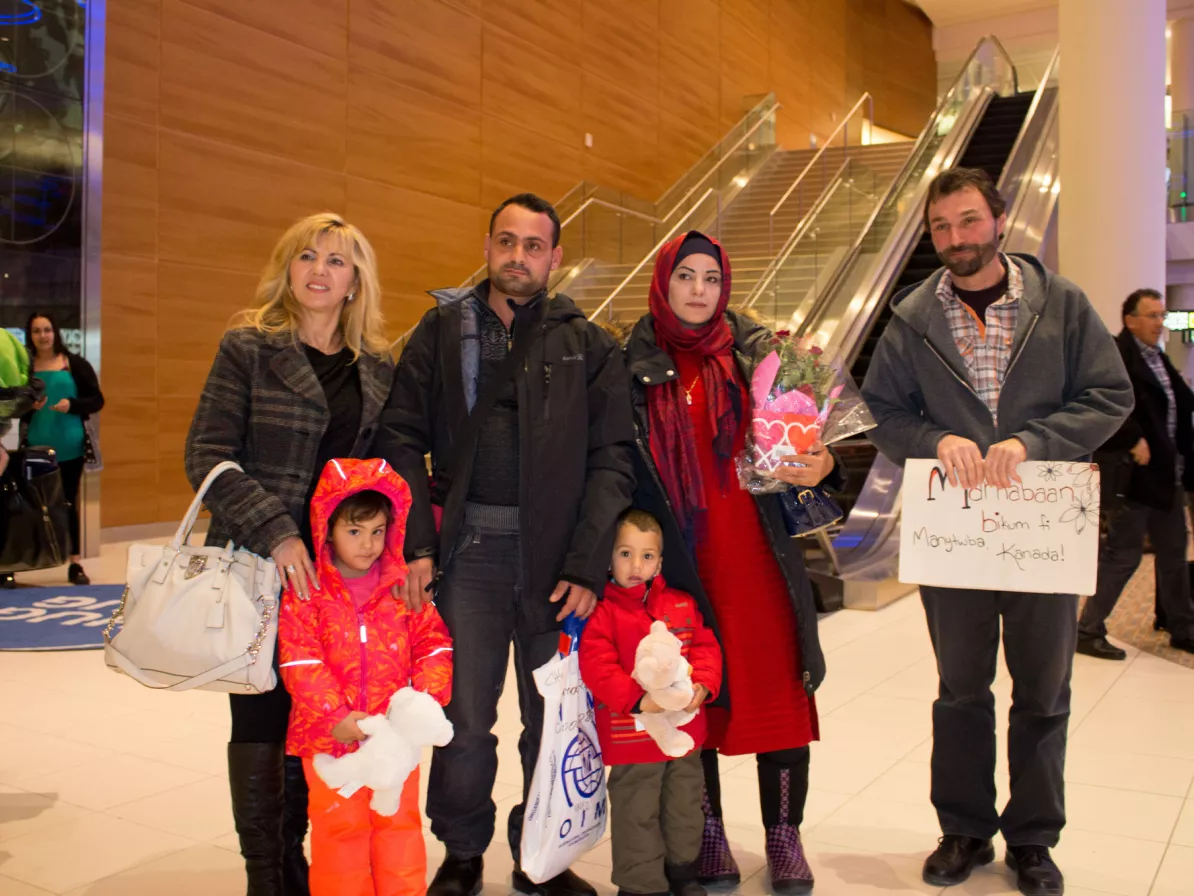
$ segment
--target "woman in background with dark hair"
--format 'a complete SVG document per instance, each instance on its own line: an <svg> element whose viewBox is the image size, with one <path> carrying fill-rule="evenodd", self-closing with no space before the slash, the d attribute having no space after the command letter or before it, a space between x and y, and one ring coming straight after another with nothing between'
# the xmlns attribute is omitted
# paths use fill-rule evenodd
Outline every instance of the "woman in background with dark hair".
<svg viewBox="0 0 1194 896"><path fill-rule="evenodd" d="M57 323L48 313L36 312L27 321L25 336L31 363L29 374L45 383L45 397L36 405L33 413L24 418L22 444L53 447L58 461L65 498L72 508L69 519L70 549L69 581L75 585L88 585L90 581L81 564L80 515L78 505L79 486L84 472L87 436L83 421L103 408L104 400L94 368L86 359L65 349Z"/></svg>

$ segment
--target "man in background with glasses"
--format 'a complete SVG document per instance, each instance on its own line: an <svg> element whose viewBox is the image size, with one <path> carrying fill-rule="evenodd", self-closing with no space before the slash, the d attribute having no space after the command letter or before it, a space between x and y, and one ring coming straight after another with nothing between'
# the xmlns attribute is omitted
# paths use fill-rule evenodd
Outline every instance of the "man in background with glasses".
<svg viewBox="0 0 1194 896"><path fill-rule="evenodd" d="M1194 394L1166 356L1163 345L1166 310L1162 293L1142 288L1129 295L1121 307L1124 327L1116 339L1133 387L1136 407L1116 435L1105 444L1101 453L1128 452L1132 461L1123 480L1115 489L1125 497L1121 505L1108 514L1108 526L1100 553L1096 593L1087 601L1079 622L1078 653L1105 659L1124 660L1127 653L1107 640L1106 622L1123 589L1140 564L1146 532L1155 552L1155 583L1158 606L1164 609L1172 647L1194 653L1194 606L1187 563L1186 489L1194 486Z"/></svg>

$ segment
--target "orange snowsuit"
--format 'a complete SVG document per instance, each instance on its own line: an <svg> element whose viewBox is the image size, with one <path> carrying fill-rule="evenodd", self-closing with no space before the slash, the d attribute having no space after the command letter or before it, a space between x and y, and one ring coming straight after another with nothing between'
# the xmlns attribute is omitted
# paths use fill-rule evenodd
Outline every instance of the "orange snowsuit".
<svg viewBox="0 0 1194 896"><path fill-rule="evenodd" d="M349 798L329 789L314 771L311 759L320 752L338 756L357 750L357 744L339 744L331 730L352 710L383 715L394 692L408 685L431 694L442 706L451 698L452 649L447 627L432 604L415 614L389 594L392 586L404 580L403 540L411 500L409 486L382 460L339 459L328 462L317 486L311 505L312 537L318 555L315 562L321 586L304 602L288 591L284 597L279 626L281 673L293 700L287 739L287 753L303 757L309 788L312 860L309 885L313 896L408 896L425 894L426 858L419 804L419 769L414 770L405 784L398 813L389 818L368 809L371 791L363 787ZM332 547L328 540L330 516L342 500L367 489L390 497L394 510L380 564L380 579L372 596L359 609L333 562Z"/></svg>

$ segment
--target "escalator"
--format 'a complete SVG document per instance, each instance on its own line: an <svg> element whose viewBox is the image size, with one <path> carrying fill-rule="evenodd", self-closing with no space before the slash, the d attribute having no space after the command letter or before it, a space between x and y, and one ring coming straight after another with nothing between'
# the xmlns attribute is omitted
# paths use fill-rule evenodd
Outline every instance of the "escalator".
<svg viewBox="0 0 1194 896"><path fill-rule="evenodd" d="M1034 93L1022 93L1006 97L993 97L965 151L958 162L958 167L981 168L989 174L994 182L998 183L1024 124L1030 106L1034 98ZM926 229L888 294L884 297L883 310L868 334L851 368L851 373L860 385L865 375L874 349L891 315L890 298L900 291L923 281L941 266L929 234Z"/></svg>

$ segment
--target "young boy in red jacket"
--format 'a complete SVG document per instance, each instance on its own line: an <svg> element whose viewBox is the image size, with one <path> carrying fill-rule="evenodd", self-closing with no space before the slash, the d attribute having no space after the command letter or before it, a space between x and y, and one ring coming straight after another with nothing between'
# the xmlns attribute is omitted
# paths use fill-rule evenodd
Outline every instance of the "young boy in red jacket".
<svg viewBox="0 0 1194 896"><path fill-rule="evenodd" d="M657 519L642 510L630 510L619 521L611 567L611 581L605 586L604 597L582 633L579 655L581 677L596 701L596 722L604 764L610 767L609 788L613 861L612 879L624 896L706 896L695 875L704 826L701 807L703 779L700 751L706 735L706 716L698 710L705 701L716 697L722 682L722 654L714 634L704 623L694 601L688 594L669 588L659 573L662 555L662 531ZM687 711L698 713L683 729L696 744L688 755L671 760L636 722L636 714L662 711L632 677L636 650L654 620L662 620L682 644L682 652L691 666L694 697Z"/></svg>
<svg viewBox="0 0 1194 896"><path fill-rule="evenodd" d="M312 499L311 520L319 586L304 601L288 590L283 602L279 626L281 674L292 700L287 753L302 757L309 787L312 862L309 879L312 896L370 893L376 896L422 896L426 891L426 858L419 804L419 771L416 767L405 782L397 814L388 818L369 810L371 791L366 787L347 797L328 788L313 769L312 757L323 752L337 757L356 750L365 737L356 722L365 716L386 713L391 695L408 685L432 695L442 706L451 699L452 645L448 630L433 604L414 614L390 595L391 587L404 580L403 540L411 499L409 485L382 460L337 459L327 463Z"/></svg>

